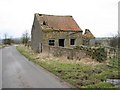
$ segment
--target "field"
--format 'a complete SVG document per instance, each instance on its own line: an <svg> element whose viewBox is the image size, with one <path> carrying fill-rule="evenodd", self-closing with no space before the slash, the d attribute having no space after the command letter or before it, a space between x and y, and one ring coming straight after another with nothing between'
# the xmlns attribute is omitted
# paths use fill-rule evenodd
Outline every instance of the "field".
<svg viewBox="0 0 120 90"><path fill-rule="evenodd" d="M31 61L41 66L49 71L53 73L62 79L68 82L78 88L114 88L118 87L110 83L106 82L106 79L115 78L115 79L119 79L120 77L118 73L118 67L119 67L118 63L118 59L112 59L105 61L101 63L98 62L90 59L89 58L85 58L85 59L79 61L75 60L68 60L64 58L57 58L49 55L49 56L44 55L46 54L37 54L33 52L30 48L26 47L22 46L17 46L17 50Z"/></svg>

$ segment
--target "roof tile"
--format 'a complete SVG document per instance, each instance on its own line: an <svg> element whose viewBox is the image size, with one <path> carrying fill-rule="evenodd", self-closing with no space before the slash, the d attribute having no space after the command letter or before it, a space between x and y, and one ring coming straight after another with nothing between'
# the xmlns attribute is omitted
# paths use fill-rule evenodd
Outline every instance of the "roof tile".
<svg viewBox="0 0 120 90"><path fill-rule="evenodd" d="M81 29L73 18L72 16L62 16L48 15L43 15L45 14L41 15L40 13L39 18L39 22L43 24L44 21L48 27L51 28L55 29L56 30L61 30L68 31L66 30L79 31L83 31Z"/></svg>

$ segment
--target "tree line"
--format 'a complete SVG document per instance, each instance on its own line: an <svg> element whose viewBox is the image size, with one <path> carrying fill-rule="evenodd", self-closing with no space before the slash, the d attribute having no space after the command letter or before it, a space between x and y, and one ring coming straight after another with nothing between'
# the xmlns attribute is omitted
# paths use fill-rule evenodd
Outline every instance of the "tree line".
<svg viewBox="0 0 120 90"><path fill-rule="evenodd" d="M27 30L22 34L22 35L20 39L16 39L8 38L8 36L5 32L4 37L3 41L2 39L3 44L7 44L11 45L12 43L19 44L24 44L25 46L29 46L30 44L30 35ZM110 42L109 45L109 46L117 48L120 48L120 33L119 33L116 35L111 37L110 41L108 42Z"/></svg>
<svg viewBox="0 0 120 90"><path fill-rule="evenodd" d="M9 38L7 33L4 34L4 39L2 39L2 43L6 45L17 44L24 44L26 47L29 43L30 39L30 35L27 30L22 34L21 38L17 38L15 39L14 37L14 39L10 37Z"/></svg>

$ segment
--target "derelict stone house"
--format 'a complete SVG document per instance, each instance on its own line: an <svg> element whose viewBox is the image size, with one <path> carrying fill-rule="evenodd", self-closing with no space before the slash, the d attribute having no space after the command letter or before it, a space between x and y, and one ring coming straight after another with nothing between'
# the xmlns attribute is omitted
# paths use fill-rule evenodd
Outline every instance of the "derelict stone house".
<svg viewBox="0 0 120 90"><path fill-rule="evenodd" d="M42 52L44 49L44 45L46 45L58 47L70 47L77 46L82 44L82 32L83 32L76 22L73 18L72 16L61 16L53 15L37 14L37 12L34 16L34 21L32 26L31 37L31 41L32 49L36 52Z"/></svg>
<svg viewBox="0 0 120 90"><path fill-rule="evenodd" d="M83 41L83 45L93 46L95 43L95 37L94 36L89 29L85 29L85 33L82 35Z"/></svg>

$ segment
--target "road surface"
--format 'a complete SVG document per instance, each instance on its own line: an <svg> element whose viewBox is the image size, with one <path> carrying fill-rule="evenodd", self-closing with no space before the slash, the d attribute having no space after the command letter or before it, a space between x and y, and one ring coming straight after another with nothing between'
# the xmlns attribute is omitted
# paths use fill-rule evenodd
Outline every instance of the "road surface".
<svg viewBox="0 0 120 90"><path fill-rule="evenodd" d="M38 66L29 61L17 51L15 46L9 46L11 47L7 47L3 49L2 50L2 88L71 88L71 86L65 82L62 81L54 75L50 73L41 67Z"/></svg>

